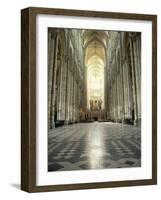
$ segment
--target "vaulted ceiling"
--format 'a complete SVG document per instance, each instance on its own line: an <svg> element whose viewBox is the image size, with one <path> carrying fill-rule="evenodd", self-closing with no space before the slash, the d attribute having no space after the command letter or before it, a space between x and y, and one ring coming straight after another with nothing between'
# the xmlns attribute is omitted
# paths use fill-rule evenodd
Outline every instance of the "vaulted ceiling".
<svg viewBox="0 0 161 200"><path fill-rule="evenodd" d="M106 62L106 55L105 51L107 46L108 34L108 32L106 31L87 30L86 30L83 30L82 34L84 43L85 55L85 64L88 69L93 74L97 75L99 74L101 69L105 66Z"/></svg>

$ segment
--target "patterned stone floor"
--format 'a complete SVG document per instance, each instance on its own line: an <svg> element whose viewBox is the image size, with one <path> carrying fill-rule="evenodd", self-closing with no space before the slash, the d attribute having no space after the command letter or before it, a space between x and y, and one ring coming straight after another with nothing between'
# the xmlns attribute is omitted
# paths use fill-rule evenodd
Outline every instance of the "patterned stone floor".
<svg viewBox="0 0 161 200"><path fill-rule="evenodd" d="M48 141L48 171L59 171L72 170L93 169L116 168L133 167L137 167L141 166L141 129L130 125L125 125L117 123L105 122L96 122L92 123L81 123L65 127L57 128L54 130L50 131Z"/></svg>

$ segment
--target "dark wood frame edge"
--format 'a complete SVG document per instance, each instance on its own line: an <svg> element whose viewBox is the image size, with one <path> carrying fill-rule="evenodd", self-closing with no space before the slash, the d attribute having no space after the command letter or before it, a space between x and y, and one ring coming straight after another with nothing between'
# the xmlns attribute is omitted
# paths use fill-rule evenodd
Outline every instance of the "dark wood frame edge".
<svg viewBox="0 0 161 200"><path fill-rule="evenodd" d="M28 192L34 192L57 191L64 190L87 189L101 188L112 187L135 186L140 185L152 185L157 184L157 16L153 15L126 13L101 12L97 11L73 10L62 9L44 8L31 7L21 10L21 189ZM108 182L90 183L76 184L58 185L36 186L36 14L47 14L69 16L96 17L104 18L123 19L148 20L152 21L152 98L152 135L153 133L152 142L152 179L142 180L118 181Z"/></svg>

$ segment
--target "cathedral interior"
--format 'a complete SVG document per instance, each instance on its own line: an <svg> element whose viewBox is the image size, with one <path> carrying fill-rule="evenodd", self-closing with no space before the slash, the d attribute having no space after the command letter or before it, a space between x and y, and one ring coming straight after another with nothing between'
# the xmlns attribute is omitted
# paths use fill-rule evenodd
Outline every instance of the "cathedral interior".
<svg viewBox="0 0 161 200"><path fill-rule="evenodd" d="M119 168L124 167L141 167L141 33L137 32L113 31L91 30L56 28L48 28L48 171L78 170L87 169Z"/></svg>

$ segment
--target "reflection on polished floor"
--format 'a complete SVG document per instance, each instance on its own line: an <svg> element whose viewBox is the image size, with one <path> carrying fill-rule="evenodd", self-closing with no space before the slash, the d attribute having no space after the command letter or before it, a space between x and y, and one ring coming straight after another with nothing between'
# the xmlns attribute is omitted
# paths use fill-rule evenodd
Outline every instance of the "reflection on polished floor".
<svg viewBox="0 0 161 200"><path fill-rule="evenodd" d="M141 128L129 125L119 124L121 123L103 122L96 122L92 123L80 123L64 127L60 127L52 130L49 132L48 143L48 171L59 171L72 170L95 169L115 168L130 167L137 167L141 166Z"/></svg>

